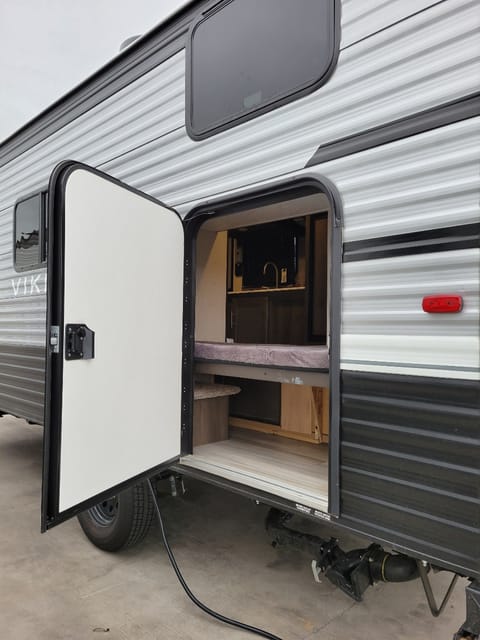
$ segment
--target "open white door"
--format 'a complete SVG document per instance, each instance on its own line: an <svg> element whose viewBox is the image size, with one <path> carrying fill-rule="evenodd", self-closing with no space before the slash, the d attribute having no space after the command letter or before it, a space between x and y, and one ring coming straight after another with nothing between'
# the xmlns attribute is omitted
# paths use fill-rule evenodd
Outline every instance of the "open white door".
<svg viewBox="0 0 480 640"><path fill-rule="evenodd" d="M47 322L47 365L42 520L43 531L63 521L148 475L153 474L179 457L182 414L182 393L188 399L189 389L182 382L182 344L184 233L181 220L176 212L157 201L92 168L73 162L65 162L54 170L49 184L49 236Z"/></svg>

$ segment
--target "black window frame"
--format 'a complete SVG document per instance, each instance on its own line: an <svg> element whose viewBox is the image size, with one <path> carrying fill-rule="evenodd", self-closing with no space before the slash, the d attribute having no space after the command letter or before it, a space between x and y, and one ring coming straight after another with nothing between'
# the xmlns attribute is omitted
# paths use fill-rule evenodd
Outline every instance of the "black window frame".
<svg viewBox="0 0 480 640"><path fill-rule="evenodd" d="M47 240L48 236L47 227L47 190L43 190L34 192L22 197L15 202L13 214L13 244L12 253L14 270L18 273L22 273L31 271L46 267L47 261ZM39 249L40 261L24 266L17 266L17 249L16 245L17 239L17 210L20 205L36 197L40 198L39 242Z"/></svg>
<svg viewBox="0 0 480 640"><path fill-rule="evenodd" d="M280 95L280 96L246 113L220 122L204 130L196 131L192 123L193 107L192 84L193 38L197 28L212 15L234 0L214 0L196 16L192 22L187 36L186 47L185 102L185 123L188 136L195 141L201 141L276 109L314 92L326 83L332 75L336 67L340 49L340 24L341 0L333 0L333 32L332 51L329 64L325 72L315 81L299 88Z"/></svg>

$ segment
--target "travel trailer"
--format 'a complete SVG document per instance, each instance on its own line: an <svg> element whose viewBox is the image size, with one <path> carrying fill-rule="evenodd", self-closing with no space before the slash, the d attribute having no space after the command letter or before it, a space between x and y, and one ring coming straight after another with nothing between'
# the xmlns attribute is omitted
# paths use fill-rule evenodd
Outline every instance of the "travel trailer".
<svg viewBox="0 0 480 640"><path fill-rule="evenodd" d="M469 579L466 620L457 637L480 635L479 209L478 150L480 128L478 4L470 0L398 2L233 0L189 3L5 141L0 148L1 251L0 411L44 425L43 531L77 515L86 533L100 548L114 550L137 542L145 534L153 514L146 478L202 479L273 507L266 524L276 542L307 546L315 555L315 567L356 600L373 581L421 578L433 615L440 613L430 587L430 570L446 570ZM342 532L357 532L372 542L369 548L345 554L337 544L305 536L286 524L292 512L329 524L341 542Z"/></svg>

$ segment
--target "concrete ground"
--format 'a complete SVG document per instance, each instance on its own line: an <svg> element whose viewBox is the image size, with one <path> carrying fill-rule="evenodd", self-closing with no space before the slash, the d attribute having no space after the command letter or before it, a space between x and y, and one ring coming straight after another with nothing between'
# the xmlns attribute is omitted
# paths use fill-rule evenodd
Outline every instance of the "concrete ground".
<svg viewBox="0 0 480 640"><path fill-rule="evenodd" d="M142 546L117 555L105 553L90 545L74 519L43 535L39 535L42 432L40 428L6 416L0 421L0 640L181 640L254 638L250 634L227 627L208 618L186 599L171 569L155 528ZM440 619L431 618L419 581L401 585L382 584L368 590L363 603L354 603L328 582L316 584L311 577L310 558L292 550L271 548L264 529L264 519L267 509L238 496L190 480L187 494L181 498L166 498L163 503L164 516L172 547L189 585L203 601L225 614L264 628L286 640L404 640L449 640L464 620L464 581L460 582L446 611ZM450 578L449 573L433 577L438 595L443 592ZM322 525L318 532L326 537L329 531Z"/></svg>

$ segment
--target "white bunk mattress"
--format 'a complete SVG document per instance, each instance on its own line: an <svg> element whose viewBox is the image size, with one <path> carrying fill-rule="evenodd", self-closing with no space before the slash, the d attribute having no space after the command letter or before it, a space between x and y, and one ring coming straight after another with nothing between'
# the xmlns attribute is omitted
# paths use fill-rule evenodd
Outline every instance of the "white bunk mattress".
<svg viewBox="0 0 480 640"><path fill-rule="evenodd" d="M195 360L201 362L236 364L269 368L294 369L306 369L319 372L329 372L329 360L328 347L324 345L312 345L304 346L296 345L250 344L210 342L196 341L195 346Z"/></svg>

